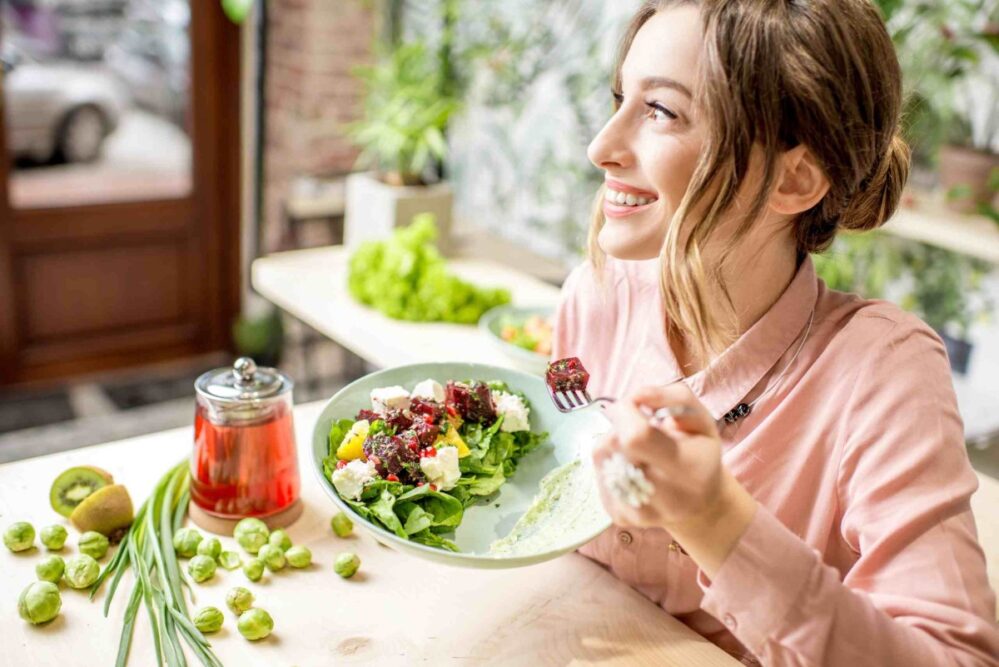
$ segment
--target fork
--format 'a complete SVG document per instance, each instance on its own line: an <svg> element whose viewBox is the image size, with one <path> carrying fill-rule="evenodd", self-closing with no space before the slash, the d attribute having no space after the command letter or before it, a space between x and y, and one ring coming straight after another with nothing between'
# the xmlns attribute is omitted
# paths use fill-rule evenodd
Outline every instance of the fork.
<svg viewBox="0 0 999 667"><path fill-rule="evenodd" d="M603 396L592 399L586 389L564 390L560 391L553 388L550 384L546 383L546 387L550 397L558 410L563 413L569 413L581 410L599 404L610 404L617 402L615 398ZM644 410L651 421L661 421L667 417L679 417L689 415L692 411L688 406L667 406L654 411Z"/></svg>

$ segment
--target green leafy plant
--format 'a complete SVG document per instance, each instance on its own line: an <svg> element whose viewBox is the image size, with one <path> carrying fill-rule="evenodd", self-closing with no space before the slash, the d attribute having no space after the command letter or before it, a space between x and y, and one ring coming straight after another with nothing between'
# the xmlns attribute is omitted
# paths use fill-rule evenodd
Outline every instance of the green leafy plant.
<svg viewBox="0 0 999 667"><path fill-rule="evenodd" d="M234 345L239 356L247 356L253 358L260 366L278 366L284 343L284 330L280 313L275 309L265 315L257 317L242 316L234 323L232 332Z"/></svg>
<svg viewBox="0 0 999 667"><path fill-rule="evenodd" d="M940 144L945 142L987 150L999 136L999 116L987 113L984 121L973 122L969 95L974 88L979 95L985 90L994 105L999 99L999 85L994 77L982 72L984 61L999 55L999 10L991 0L877 0L898 53L906 91L905 126L907 139L921 158L933 155Z"/></svg>
<svg viewBox="0 0 999 667"><path fill-rule="evenodd" d="M360 164L376 169L384 181L394 184L417 184L425 182L425 174L435 161L443 160L447 152L445 133L449 120L460 107L459 100L450 93L437 59L422 42L412 42L400 45L375 65L356 68L355 73L363 85L365 98L363 119L346 125L347 135L362 149Z"/></svg>
<svg viewBox="0 0 999 667"><path fill-rule="evenodd" d="M507 290L481 288L464 281L448 272L446 263L433 243L437 233L433 214L422 214L415 217L409 226L397 228L388 240L364 242L354 253L349 261L348 290L357 301L375 308L391 318L413 321L439 321L472 324L488 309L509 302L511 296Z"/></svg>
<svg viewBox="0 0 999 667"><path fill-rule="evenodd" d="M902 260L909 269L913 283L911 291L904 296L901 303L902 307L915 313L938 332L952 333L961 338L966 338L972 324L988 317L993 305L983 289L983 279L991 268L986 262L922 243L911 243L902 248Z"/></svg>
<svg viewBox="0 0 999 667"><path fill-rule="evenodd" d="M255 0L221 0L221 7L228 18L235 24L241 24L249 14L252 9Z"/></svg>
<svg viewBox="0 0 999 667"><path fill-rule="evenodd" d="M864 234L840 234L830 249L824 253L814 255L813 260L817 273L831 289L859 294L867 298L878 299L885 297L887 287L892 280L898 277L902 269L902 257L896 240L882 234L868 233Z"/></svg>
<svg viewBox="0 0 999 667"><path fill-rule="evenodd" d="M987 263L937 247L875 233L861 234L840 234L828 252L813 255L816 272L831 289L856 293L866 298L876 299L887 298L890 288L904 289L899 305L913 312L939 332L950 332L964 338L974 322L989 318L993 305L983 287L983 280L991 268Z"/></svg>

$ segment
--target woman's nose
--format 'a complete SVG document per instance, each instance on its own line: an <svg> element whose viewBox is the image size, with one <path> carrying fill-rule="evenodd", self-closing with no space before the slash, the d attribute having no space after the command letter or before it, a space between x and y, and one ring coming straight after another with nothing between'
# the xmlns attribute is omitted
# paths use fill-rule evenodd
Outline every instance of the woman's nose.
<svg viewBox="0 0 999 667"><path fill-rule="evenodd" d="M629 167L632 162L632 156L626 140L626 133L621 112L612 116L601 130L591 142L587 150L587 156L596 167L606 170L614 168L620 169Z"/></svg>

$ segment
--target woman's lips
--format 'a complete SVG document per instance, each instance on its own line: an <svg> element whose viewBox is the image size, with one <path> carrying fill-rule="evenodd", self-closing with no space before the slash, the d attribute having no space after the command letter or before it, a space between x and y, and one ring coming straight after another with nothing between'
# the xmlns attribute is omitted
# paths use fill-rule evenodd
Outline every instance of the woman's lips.
<svg viewBox="0 0 999 667"><path fill-rule="evenodd" d="M622 182L610 179L605 179L605 186L610 189L651 199L656 199L657 197L655 192L643 190Z"/></svg>

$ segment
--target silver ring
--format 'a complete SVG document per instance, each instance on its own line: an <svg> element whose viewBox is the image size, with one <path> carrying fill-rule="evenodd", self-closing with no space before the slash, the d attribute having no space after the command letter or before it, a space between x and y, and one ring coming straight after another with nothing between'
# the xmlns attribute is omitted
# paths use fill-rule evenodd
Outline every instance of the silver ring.
<svg viewBox="0 0 999 667"><path fill-rule="evenodd" d="M648 504L654 492L654 487L644 473L642 469L632 463L620 452L615 452L601 465L601 472L603 483L610 493L617 501L637 509Z"/></svg>

